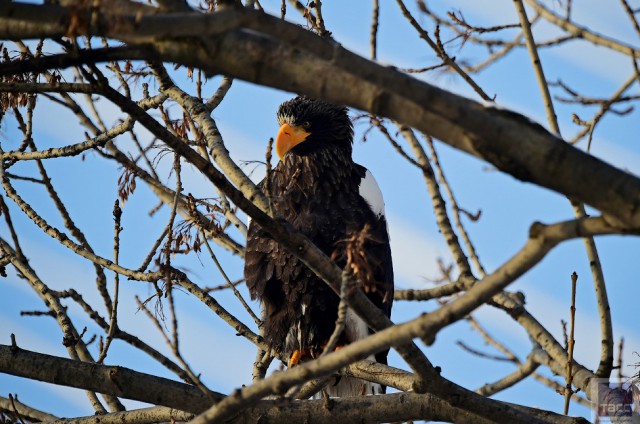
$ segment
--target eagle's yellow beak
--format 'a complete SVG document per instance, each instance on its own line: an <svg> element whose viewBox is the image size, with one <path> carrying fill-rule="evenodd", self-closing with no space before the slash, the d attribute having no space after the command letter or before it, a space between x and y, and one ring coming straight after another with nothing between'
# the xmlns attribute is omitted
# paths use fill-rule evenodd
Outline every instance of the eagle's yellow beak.
<svg viewBox="0 0 640 424"><path fill-rule="evenodd" d="M275 145L276 151L281 161L286 153L297 145L306 140L310 133L306 131L302 126L292 126L286 123L281 126L278 132Z"/></svg>

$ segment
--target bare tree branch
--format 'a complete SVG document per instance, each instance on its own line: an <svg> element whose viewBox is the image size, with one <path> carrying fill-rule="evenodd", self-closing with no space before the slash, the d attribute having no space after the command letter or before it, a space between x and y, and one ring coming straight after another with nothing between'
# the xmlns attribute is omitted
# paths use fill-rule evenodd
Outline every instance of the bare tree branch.
<svg viewBox="0 0 640 424"><path fill-rule="evenodd" d="M628 224L639 225L640 221L637 194L640 190L640 180L601 161L562 143L538 126L514 113L483 106L358 57L330 41L321 39L295 26L268 16L247 10L226 10L224 15L193 16L189 15L162 19L163 27L182 28L191 35L200 29L200 35L208 32L195 24L212 19L228 18L224 27L229 28L228 23L242 20L252 29L280 37L282 41L243 31L232 31L217 38L218 51L204 51L199 46L166 41L156 43L154 48L137 49L137 58L153 56L198 67L211 72L217 72L280 89L301 91L316 97L366 110L376 115L388 117L427 133L457 148L479 157L519 179L546 187L588 204ZM14 73L16 65L24 72L62 65L48 58L50 65L40 59L22 63L16 62L0 66L0 74ZM32 11L30 6L11 3L12 12L21 18ZM48 7L47 12L52 13L63 22L64 9ZM37 35L12 30L9 24L6 37ZM278 65L290 58L295 47L297 59L285 68ZM120 52L121 58L134 55L126 49ZM92 61L90 56L85 58L74 58L80 62ZM310 68L316 71L313 76L303 70ZM277 53L277 57L266 56L266 52ZM326 76L319 80L316 75Z"/></svg>

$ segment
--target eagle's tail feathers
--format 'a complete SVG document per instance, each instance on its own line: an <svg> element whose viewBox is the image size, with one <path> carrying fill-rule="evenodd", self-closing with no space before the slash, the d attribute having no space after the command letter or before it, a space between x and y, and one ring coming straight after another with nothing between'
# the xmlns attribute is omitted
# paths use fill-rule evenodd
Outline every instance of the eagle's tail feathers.
<svg viewBox="0 0 640 424"><path fill-rule="evenodd" d="M337 377L335 382L330 382L325 388L326 393L331 397L345 397L369 395L383 394L383 390L381 385L376 383L372 383L358 378L343 376L341 377ZM321 398L321 393L314 395L314 398Z"/></svg>

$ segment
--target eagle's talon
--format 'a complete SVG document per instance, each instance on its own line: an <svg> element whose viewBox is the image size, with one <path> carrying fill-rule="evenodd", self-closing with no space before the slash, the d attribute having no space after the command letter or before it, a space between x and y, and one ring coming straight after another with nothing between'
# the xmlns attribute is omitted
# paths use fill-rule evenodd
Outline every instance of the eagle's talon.
<svg viewBox="0 0 640 424"><path fill-rule="evenodd" d="M289 368L291 368L297 365L302 357L302 353L299 349L295 349L292 354L289 360L288 367Z"/></svg>

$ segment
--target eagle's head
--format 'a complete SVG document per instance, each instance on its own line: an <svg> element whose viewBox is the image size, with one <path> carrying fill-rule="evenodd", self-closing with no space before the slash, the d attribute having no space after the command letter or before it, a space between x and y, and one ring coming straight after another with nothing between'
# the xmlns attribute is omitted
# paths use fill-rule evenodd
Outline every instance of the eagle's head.
<svg viewBox="0 0 640 424"><path fill-rule="evenodd" d="M281 126L276 139L276 151L281 160L290 151L298 155L306 155L324 149L337 148L346 150L350 156L352 148L353 136L353 125L347 113L347 108L303 96L299 96L280 105L277 114L278 122Z"/></svg>

